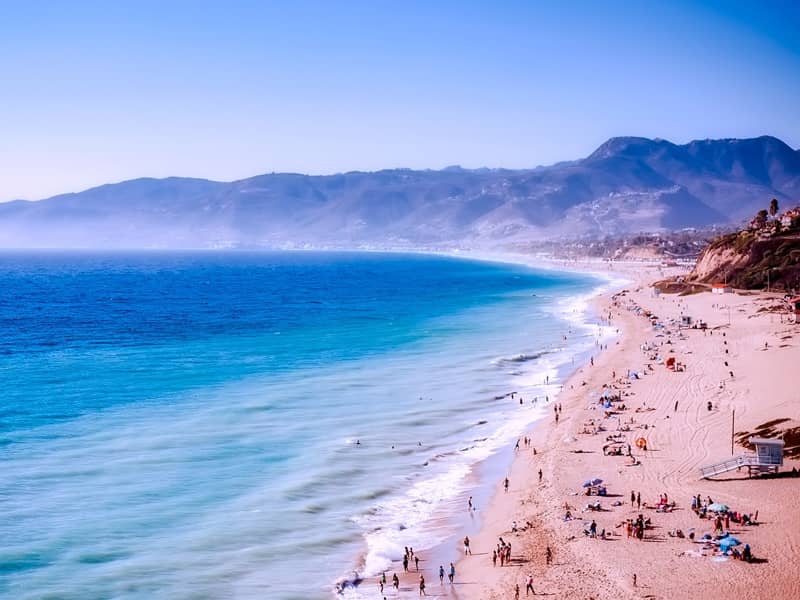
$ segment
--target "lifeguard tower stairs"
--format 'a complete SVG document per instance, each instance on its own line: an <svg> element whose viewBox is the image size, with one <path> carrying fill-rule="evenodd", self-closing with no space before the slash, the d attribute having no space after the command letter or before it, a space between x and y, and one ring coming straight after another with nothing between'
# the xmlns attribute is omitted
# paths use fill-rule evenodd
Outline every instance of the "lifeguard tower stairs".
<svg viewBox="0 0 800 600"><path fill-rule="evenodd" d="M748 468L748 476L770 472L777 472L783 461L784 441L780 439L773 439L752 437L748 440L755 448L755 453L751 453L735 456L715 464L700 468L701 479L705 479L744 467Z"/></svg>

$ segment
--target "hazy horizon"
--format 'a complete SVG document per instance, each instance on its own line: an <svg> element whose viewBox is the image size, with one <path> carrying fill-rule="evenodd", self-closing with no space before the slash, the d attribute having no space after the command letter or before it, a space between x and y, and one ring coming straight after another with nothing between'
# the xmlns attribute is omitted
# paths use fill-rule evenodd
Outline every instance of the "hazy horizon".
<svg viewBox="0 0 800 600"><path fill-rule="evenodd" d="M214 183L228 184L246 180L253 177L267 175L296 175L306 177L322 177L360 173L367 174L378 173L384 171L444 171L448 169L460 168L467 171L478 171L482 170L499 171L505 170L514 171L520 171L531 170L553 166L561 162L571 162L585 158L595 150L597 146L580 156L561 160L554 163L515 167L509 167L501 165L490 165L468 166L457 164L450 164L439 167L425 167L417 168L402 166L394 166L380 167L372 170L354 169L343 171L317 172L313 173L294 171L274 171L254 173L239 178L226 180L197 176L174 174L157 177L145 174L120 180L100 182L85 188L62 191L50 196L39 198L22 198L0 199L0 204L18 201L36 202L62 195L79 193L107 185L114 185L140 179L162 180L167 179L193 179L202 180ZM753 138L769 137L784 141L779 135L763 134ZM664 140L679 145L698 140L689 140L678 142L671 140ZM629 138L661 139L635 136L616 136L614 137ZM799 152L800 148L791 148ZM742 139L740 138L723 138L727 139Z"/></svg>
<svg viewBox="0 0 800 600"><path fill-rule="evenodd" d="M0 113L0 200L38 199L140 177L181 176L228 182L271 171L322 174L395 168L438 169L457 164L467 168L529 168L584 157L610 137L632 134L684 143L694 139L776 136L794 148L800 146L800 43L800 5L778 0L753 6L714 2L655 2L646 4L573 2L568 6L532 6L523 2L408 4L398 7L360 2L333 4L307 1L287 6L242 1L233 5L143 2L126 6L85 1L67 4L30 3L4 7L0 31L0 74L7 87Z"/></svg>

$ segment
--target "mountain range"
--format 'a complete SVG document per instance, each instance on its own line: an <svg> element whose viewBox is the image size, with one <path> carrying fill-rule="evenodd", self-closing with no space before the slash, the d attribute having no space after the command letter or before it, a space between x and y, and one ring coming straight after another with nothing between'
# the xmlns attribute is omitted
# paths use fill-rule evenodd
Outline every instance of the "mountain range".
<svg viewBox="0 0 800 600"><path fill-rule="evenodd" d="M318 176L284 173L266 174L231 182L173 177L162 179L140 178L32 202L19 200L0 204L0 248L161 248L349 246L412 247L452 244L489 247L540 239L595 237L742 222L767 205L774 196L783 207L800 203L800 153L773 136L746 139L697 140L681 146L658 138L612 137L586 158L533 169L465 169L453 166L442 170L397 169Z"/></svg>

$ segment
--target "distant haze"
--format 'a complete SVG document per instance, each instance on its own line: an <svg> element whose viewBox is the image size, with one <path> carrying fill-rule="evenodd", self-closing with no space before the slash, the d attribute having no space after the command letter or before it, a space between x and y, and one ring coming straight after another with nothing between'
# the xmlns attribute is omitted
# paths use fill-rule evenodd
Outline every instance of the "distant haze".
<svg viewBox="0 0 800 600"><path fill-rule="evenodd" d="M586 158L531 170L480 169L392 170L320 176L292 174L266 174L228 183L186 178L138 179L58 196L37 202L20 201L0 204L0 247L81 248L270 248L334 246L413 247L448 244L493 247L534 239L606 235L701 226L745 220L776 197L783 206L800 203L800 153L774 137L748 139L699 140L680 146L664 140L631 137L611 138Z"/></svg>

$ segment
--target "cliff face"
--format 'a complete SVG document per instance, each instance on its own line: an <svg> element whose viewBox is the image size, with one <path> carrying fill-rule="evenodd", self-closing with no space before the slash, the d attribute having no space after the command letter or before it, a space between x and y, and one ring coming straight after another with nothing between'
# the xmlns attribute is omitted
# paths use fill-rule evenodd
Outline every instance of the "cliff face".
<svg viewBox="0 0 800 600"><path fill-rule="evenodd" d="M746 230L719 237L711 242L702 252L694 269L690 275L688 280L703 283L710 283L726 281L734 288L747 289L762 289L768 286L774 290L788 290L800 288L800 232L793 231L783 235L776 235L765 237L757 232Z"/></svg>

